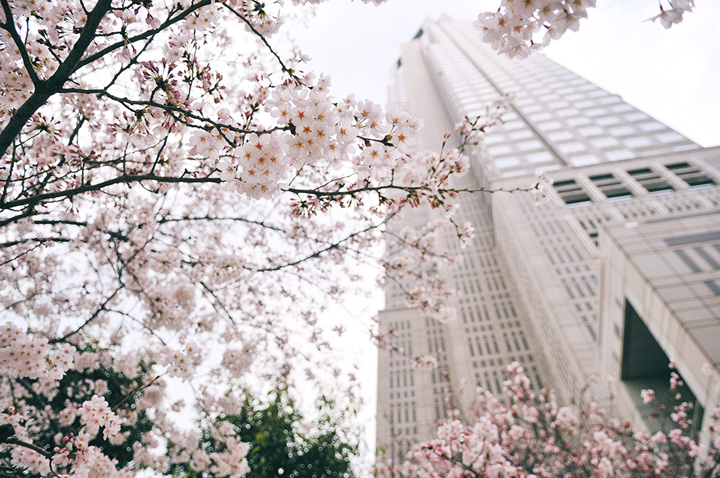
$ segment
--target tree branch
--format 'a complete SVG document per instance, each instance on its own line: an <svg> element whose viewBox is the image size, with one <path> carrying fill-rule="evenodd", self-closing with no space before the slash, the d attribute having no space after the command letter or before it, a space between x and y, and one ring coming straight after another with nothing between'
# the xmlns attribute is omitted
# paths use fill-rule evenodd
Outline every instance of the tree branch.
<svg viewBox="0 0 720 478"><path fill-rule="evenodd" d="M216 122L210 119L193 113L186 109L173 105L163 104L148 100L132 100L128 98L115 96L104 89L91 89L69 88L65 88L59 91L61 93L85 94L103 96L122 104L127 105L134 105L146 107L152 107L179 114L205 123L209 123L219 130L226 129L237 133L244 134L256 133L258 135L271 133L275 131L286 131L290 129L289 127L277 127L261 131L248 130L240 128L227 124Z"/></svg>
<svg viewBox="0 0 720 478"><path fill-rule="evenodd" d="M202 0L183 11L176 16L168 19L156 29L149 30L129 38L124 39L106 47L99 51L88 56L77 64L79 69L101 58L111 52L117 49L144 39L151 37L164 30L176 23L182 20L195 11L214 2L216 0Z"/></svg>
<svg viewBox="0 0 720 478"><path fill-rule="evenodd" d="M291 69L287 68L281 58L274 50L265 37L253 26L251 22L238 12L231 7L228 3L223 3L221 4L229 10L244 22L253 33L260 38L260 39L265 45L271 53L278 61L283 71L292 77L295 81L299 82L299 79L294 73Z"/></svg>
<svg viewBox="0 0 720 478"><path fill-rule="evenodd" d="M3 25L5 30L10 34L19 52L23 62L23 64L29 75L33 84L37 86L40 81L34 68L26 48L15 27L13 19L13 13L7 0L0 0L6 21Z"/></svg>
<svg viewBox="0 0 720 478"><path fill-rule="evenodd" d="M96 310L90 317L83 322L79 327L60 338L51 340L50 343L55 343L64 342L71 337L78 333L86 326L96 318L97 318L102 311L107 310L106 307L115 296L122 290L122 286L116 289Z"/></svg>
<svg viewBox="0 0 720 478"><path fill-rule="evenodd" d="M170 218L164 218L157 221L161 224L174 222L195 221L230 221L243 222L260 226L267 229L282 233L286 233L286 231L279 227L269 225L261 221L257 221L239 217L220 217L206 216L198 217L184 216L186 217Z"/></svg>
<svg viewBox="0 0 720 478"><path fill-rule="evenodd" d="M55 73L48 80L38 80L35 86L35 92L25 101L11 118L0 134L0 157L4 156L11 143L20 133L25 125L40 107L44 105L50 97L59 91L78 66L83 55L95 37L96 30L105 14L110 10L112 0L99 0L90 13L80 35L72 49L66 58L58 67Z"/></svg>
<svg viewBox="0 0 720 478"><path fill-rule="evenodd" d="M0 209L11 209L17 207L28 205L36 205L47 200L61 198L71 198L79 194L92 191L97 191L116 184L126 184L147 181L155 181L161 183L220 183L223 181L218 177L194 177L184 176L180 177L174 176L160 176L153 174L146 174L142 175L125 175L94 184L88 184L78 187L66 190L40 194L22 199L0 203ZM24 213L4 221L0 221L1 227L22 217L27 217L33 214L26 214Z"/></svg>

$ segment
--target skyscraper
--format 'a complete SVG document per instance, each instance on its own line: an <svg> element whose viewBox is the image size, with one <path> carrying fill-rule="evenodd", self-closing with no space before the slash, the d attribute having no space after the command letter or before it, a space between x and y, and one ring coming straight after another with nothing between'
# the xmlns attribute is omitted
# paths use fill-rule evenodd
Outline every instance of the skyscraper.
<svg viewBox="0 0 720 478"><path fill-rule="evenodd" d="M444 19L426 22L413 40L404 45L392 77L388 103L401 106L425 120L419 148L436 149L458 120L483 114L488 103L506 97L511 105L502 125L486 139L485 152L473 158L472 174L463 179L466 186L510 189L530 185L537 169L554 179L548 201L536 206L530 194L512 193L463 195L456 222L472 221L477 234L471 246L461 251L451 233L446 234L444 247L463 256L460 267L443 272L457 288L458 320L444 324L422 317L415 309L405 308L400 287L387 286L385 310L380 314L380 325L395 331L394 344L411 355L430 354L439 358L436 370L413 370L407 358L380 350L378 384L377 443L398 458L416 441L430 438L449 407L469 405L460 390L477 386L500 393L504 367L513 360L522 363L536 383L554 386L563 401L577 395L592 376L610 375L618 380L617 413L643 421L639 389L663 387L671 359L687 384L701 423L703 409L720 402L719 392L709 385L720 380L720 186L720 148L703 148L608 92L541 55L518 61L499 56L482 43L470 24ZM435 213L420 209L400 218L403 225L421 224Z"/></svg>

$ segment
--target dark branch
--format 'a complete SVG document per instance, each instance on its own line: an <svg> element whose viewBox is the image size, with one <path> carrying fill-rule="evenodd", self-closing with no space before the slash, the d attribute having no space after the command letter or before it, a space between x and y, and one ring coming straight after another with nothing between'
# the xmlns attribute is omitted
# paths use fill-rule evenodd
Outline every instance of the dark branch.
<svg viewBox="0 0 720 478"><path fill-rule="evenodd" d="M39 108L43 106L51 96L58 92L78 66L83 55L95 37L96 30L105 14L110 10L112 0L99 0L92 11L88 14L88 18L74 46L66 58L58 67L55 73L48 80L39 80L35 85L35 92L25 101L11 118L0 134L0 157L4 156L7 150L14 140L20 133L22 129ZM13 19L9 16L8 20Z"/></svg>
<svg viewBox="0 0 720 478"><path fill-rule="evenodd" d="M160 176L153 174L146 174L142 175L125 175L94 184L87 184L79 187L66 190L40 194L22 199L6 202L0 204L0 209L9 209L22 206L31 205L36 205L44 201L61 198L71 198L79 194L94 191L98 191L113 185L122 184L139 183L145 181L154 181L160 183L220 183L223 181L218 177L194 177L184 176L180 177L170 176ZM16 220L22 217L26 217L33 214L16 215L12 220ZM13 221L7 220L0 223L0 226Z"/></svg>
<svg viewBox="0 0 720 478"><path fill-rule="evenodd" d="M78 63L78 68L81 68L101 58L111 52L127 45L153 36L182 20L195 11L214 2L214 0L202 0L183 11L176 16L168 19L156 29L149 30L134 36L124 39L106 47L99 51L87 57Z"/></svg>
<svg viewBox="0 0 720 478"><path fill-rule="evenodd" d="M7 0L0 0L6 21L3 25L4 29L9 32L22 58L23 64L29 75L33 84L37 86L40 81L34 68L26 48L15 27L13 16L10 6Z"/></svg>

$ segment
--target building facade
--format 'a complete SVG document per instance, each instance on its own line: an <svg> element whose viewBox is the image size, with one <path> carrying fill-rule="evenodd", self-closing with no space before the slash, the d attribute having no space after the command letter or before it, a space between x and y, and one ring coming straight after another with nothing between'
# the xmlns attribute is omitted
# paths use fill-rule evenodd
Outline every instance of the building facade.
<svg viewBox="0 0 720 478"><path fill-rule="evenodd" d="M639 389L666 379L670 360L685 380L702 422L702 410L720 402L713 384L720 379L720 148L703 148L620 99L541 55L518 61L499 56L481 42L470 24L445 18L425 23L414 40L404 45L390 85L389 104L401 106L426 121L418 148L438 149L444 134L463 118L481 116L489 103L507 97L510 106L502 124L486 138L485 152L473 158L472 171L459 186L511 189L531 185L538 169L554 180L548 200L538 205L532 195L520 193L465 194L455 222L471 221L477 235L469 247L461 251L451 230L444 236L443 247L464 257L459 267L442 272L457 289L458 320L443 324L421 316L417 310L405 307L400 287L386 287L386 309L380 313L380 329L394 329L394 345L405 350L405 355L379 351L377 444L398 458L415 442L430 438L449 408L470 406L461 390L478 386L499 394L506 364L520 361L536 384L552 384L563 401L577 395L593 376L611 375L618 380L617 413L640 420ZM439 366L432 370L413 370L407 355L435 354ZM421 225L437 213L420 209L401 217L399 225Z"/></svg>

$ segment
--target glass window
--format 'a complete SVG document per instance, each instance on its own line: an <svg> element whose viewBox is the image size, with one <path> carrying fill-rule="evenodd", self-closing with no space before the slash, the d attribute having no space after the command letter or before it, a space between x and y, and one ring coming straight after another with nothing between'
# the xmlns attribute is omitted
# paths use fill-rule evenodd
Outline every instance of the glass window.
<svg viewBox="0 0 720 478"><path fill-rule="evenodd" d="M488 145L493 144L501 143L506 141L506 137L503 135L498 133L494 133L486 136L483 140L484 144Z"/></svg>
<svg viewBox="0 0 720 478"><path fill-rule="evenodd" d="M509 153L512 151L512 147L509 145L498 145L494 146L490 146L487 148L487 152L491 155L495 156L496 155L500 155Z"/></svg>
<svg viewBox="0 0 720 478"><path fill-rule="evenodd" d="M608 96L598 99L599 103L605 105L609 105L621 102L621 98L615 95L610 95L612 96ZM630 106L624 103L623 102L623 106L627 106L629 107ZM626 110L621 110L624 111L628 111Z"/></svg>
<svg viewBox="0 0 720 478"><path fill-rule="evenodd" d="M553 160L554 156L548 151L541 152L533 153L525 155L525 158L528 162L533 164L545 162Z"/></svg>
<svg viewBox="0 0 720 478"><path fill-rule="evenodd" d="M587 94L592 98L596 98L609 96L607 92L601 89L597 89L592 91L591 91Z"/></svg>
<svg viewBox="0 0 720 478"><path fill-rule="evenodd" d="M605 157L610 161L619 161L632 158L635 156L633 152L625 149L611 151L604 153Z"/></svg>
<svg viewBox="0 0 720 478"><path fill-rule="evenodd" d="M589 126L591 127L586 127L578 129L578 133L584 137L596 136L601 134L605 131L603 129L597 126Z"/></svg>
<svg viewBox="0 0 720 478"><path fill-rule="evenodd" d="M568 117L575 116L579 115L579 111L577 109L573 108L567 108L557 111L558 116L563 117Z"/></svg>
<svg viewBox="0 0 720 478"><path fill-rule="evenodd" d="M524 108L523 107L523 112L527 114L532 113L538 112L542 110L542 106L538 104L533 104Z"/></svg>
<svg viewBox="0 0 720 478"><path fill-rule="evenodd" d="M607 109L603 108L591 108L593 109L588 109L584 111L584 115L591 117L595 117L604 115L608 113Z"/></svg>
<svg viewBox="0 0 720 478"><path fill-rule="evenodd" d="M562 100L558 100L560 101L554 101L548 104L549 107L554 110L567 107L571 104L566 101Z"/></svg>
<svg viewBox="0 0 720 478"><path fill-rule="evenodd" d="M679 163L675 163L666 165L664 166L671 171L691 187L696 188L710 186L716 184L714 180L698 167L687 162L683 162Z"/></svg>
<svg viewBox="0 0 720 478"><path fill-rule="evenodd" d="M532 131L528 129L525 129L518 131L511 134L510 137L514 140L526 139L532 137L533 135Z"/></svg>
<svg viewBox="0 0 720 478"><path fill-rule="evenodd" d="M636 130L632 127L630 126L617 126L619 127L614 127L609 129L608 131L614 136L625 136L633 133Z"/></svg>
<svg viewBox="0 0 720 478"><path fill-rule="evenodd" d="M508 168L511 167L516 166L521 163L520 162L517 158L507 158L503 159L499 159L495 161L494 162L495 166L500 169Z"/></svg>
<svg viewBox="0 0 720 478"><path fill-rule="evenodd" d="M555 181L553 185L554 188L562 200L569 205L578 205L591 203L591 200L589 196L582 187L573 179L567 179L569 180Z"/></svg>
<svg viewBox="0 0 720 478"><path fill-rule="evenodd" d="M607 136L609 137L604 137L596 139L590 141L593 147L600 149L616 146L619 144L618 140L613 137Z"/></svg>
<svg viewBox="0 0 720 478"><path fill-rule="evenodd" d="M633 148L639 148L648 146L652 144L651 140L644 136L640 136L642 137L638 137L628 138L623 140L623 144L628 147Z"/></svg>
<svg viewBox="0 0 720 478"><path fill-rule="evenodd" d="M635 111L624 115L624 119L628 121L634 122L635 121L640 121L648 119L649 117L643 113L639 111Z"/></svg>
<svg viewBox="0 0 720 478"><path fill-rule="evenodd" d="M571 126L579 126L588 124L592 123L590 119L584 116L576 116L578 117L570 118L566 119L566 123Z"/></svg>
<svg viewBox="0 0 720 478"><path fill-rule="evenodd" d="M572 142L570 143L559 144L557 147L561 152L565 154L583 151L586 149L582 143L578 142Z"/></svg>
<svg viewBox="0 0 720 478"><path fill-rule="evenodd" d="M665 129L664 125L658 122L654 121L650 122L644 123L642 123L638 125L642 131L648 132L652 131L656 131L660 130Z"/></svg>
<svg viewBox="0 0 720 478"><path fill-rule="evenodd" d="M518 121L513 121L507 122L503 125L503 129L506 130L514 130L522 128L524 126L524 122L517 120Z"/></svg>
<svg viewBox="0 0 720 478"><path fill-rule="evenodd" d="M633 196L630 190L612 173L606 173L597 175L589 176L589 178L600 191L609 199L616 199L632 197Z"/></svg>
<svg viewBox="0 0 720 478"><path fill-rule="evenodd" d="M570 139L574 136L573 135L570 131L562 130L561 131L553 132L548 134L547 137L549 140L554 142L566 140Z"/></svg>
<svg viewBox="0 0 720 478"><path fill-rule="evenodd" d="M541 148L542 147L542 143L540 141L536 140L531 140L533 141L528 141L522 142L517 145L520 150L523 151L528 151Z"/></svg>
<svg viewBox="0 0 720 478"><path fill-rule="evenodd" d="M562 124L560 122L556 121L550 121L546 122L540 123L536 125L539 130L544 131L549 131L558 129L562 128Z"/></svg>
<svg viewBox="0 0 720 478"><path fill-rule="evenodd" d="M596 164L600 162L600 159L595 155L584 155L580 156L572 157L570 161L572 165L578 167L592 164Z"/></svg>
<svg viewBox="0 0 720 478"><path fill-rule="evenodd" d="M634 109L632 106L626 103L623 103L612 106L610 109L614 112L619 113L630 111Z"/></svg>
<svg viewBox="0 0 720 478"><path fill-rule="evenodd" d="M548 120L552 118L551 114L547 112L542 112L538 113L532 114L528 117L533 121L536 122L540 122Z"/></svg>
<svg viewBox="0 0 720 478"><path fill-rule="evenodd" d="M648 192L653 193L669 192L673 190L673 188L658 172L648 168L641 168L627 171L629 175L644 187Z"/></svg>
<svg viewBox="0 0 720 478"><path fill-rule="evenodd" d="M669 143L674 142L681 141L685 138L677 132L667 132L669 133L664 133L656 135L655 138L662 143Z"/></svg>
<svg viewBox="0 0 720 478"><path fill-rule="evenodd" d="M598 125L603 126L607 126L617 124L620 122L619 118L615 116L604 116L606 117L601 117L596 119L595 121Z"/></svg>

